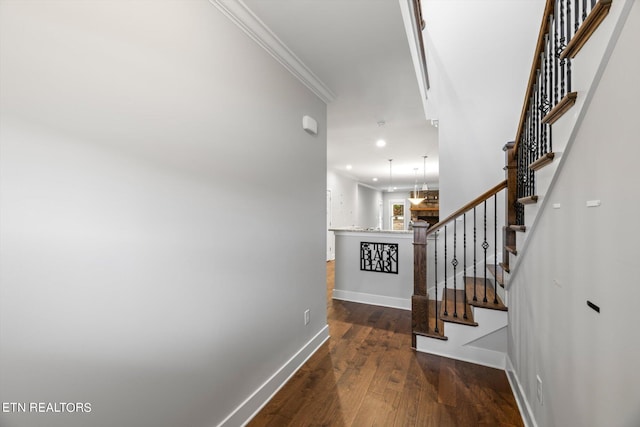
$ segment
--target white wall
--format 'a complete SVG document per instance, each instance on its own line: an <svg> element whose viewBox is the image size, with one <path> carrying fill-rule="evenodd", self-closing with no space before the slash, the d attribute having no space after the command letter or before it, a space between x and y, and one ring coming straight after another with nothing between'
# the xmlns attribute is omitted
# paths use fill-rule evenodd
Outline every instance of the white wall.
<svg viewBox="0 0 640 427"><path fill-rule="evenodd" d="M376 228L379 222L379 204L382 200L382 192L361 184L356 180L333 171L329 170L326 178L327 188L331 198L331 206L327 210L331 217L329 224L329 228L353 227ZM327 232L327 260L335 259L335 236L333 232Z"/></svg>
<svg viewBox="0 0 640 427"><path fill-rule="evenodd" d="M475 2L463 0L434 0L422 3L427 24L424 34L426 39L428 64L432 77L432 101L439 104L430 111L437 111L439 122L439 160L440 218L446 216L504 179L504 160L503 145L515 137L545 1L525 0L514 2L499 0Z"/></svg>
<svg viewBox="0 0 640 427"><path fill-rule="evenodd" d="M0 414L2 426L214 426L221 422L326 326L325 249L326 106L207 1L171 2L83 2L69 1L0 2L0 113L0 260L0 401L5 402L91 402L91 414ZM321 126L318 138L308 135L300 128L303 114L314 116ZM300 201L304 194L305 215L287 215ZM303 310L311 309L311 324L304 327Z"/></svg>
<svg viewBox="0 0 640 427"><path fill-rule="evenodd" d="M367 228L377 228L381 219L380 207L382 202L382 192L360 184L357 188L358 194L358 204L357 208L358 216L358 225Z"/></svg>
<svg viewBox="0 0 640 427"><path fill-rule="evenodd" d="M640 152L637 142L638 100L640 96L640 59L637 54L637 42L640 38L640 6L635 2L613 3L612 11L603 25L609 26L623 3L633 5L629 17L573 141L544 204L510 283L509 355L538 425L548 427L569 425L627 427L640 425L640 373L634 368L640 357L640 340L634 320L640 295L634 268L638 255L636 236L640 235L640 226L635 219L640 206L634 173ZM536 375L541 377L543 384L542 404L537 400ZM599 208L586 208L586 200L602 200ZM599 314L587 307L587 299L601 307ZM589 50L589 43L579 54L583 65ZM604 30L600 27L594 36L599 38Z"/></svg>
<svg viewBox="0 0 640 427"><path fill-rule="evenodd" d="M344 227L357 226L358 219L357 216L358 182L356 180L349 178L332 171L327 171L327 188L331 193L332 202L331 211L331 227Z"/></svg>

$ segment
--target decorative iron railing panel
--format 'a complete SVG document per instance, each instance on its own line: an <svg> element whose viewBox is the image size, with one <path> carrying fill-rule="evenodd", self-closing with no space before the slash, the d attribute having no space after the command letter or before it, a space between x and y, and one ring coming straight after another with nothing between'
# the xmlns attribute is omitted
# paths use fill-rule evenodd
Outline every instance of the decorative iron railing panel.
<svg viewBox="0 0 640 427"><path fill-rule="evenodd" d="M425 251L426 263L426 286L430 298L442 301L442 314L437 308L433 315L435 319L435 327L432 332L439 333L438 322L442 319L457 322L472 321L472 313L468 313L468 305L475 303L489 305L497 301L492 280L488 276L487 267L491 266L496 270L499 262L498 251L503 242L498 237L498 229L504 225L505 211L505 201L507 182L504 181L437 224L423 232L428 235L436 233L438 238L429 241Z"/></svg>
<svg viewBox="0 0 640 427"><path fill-rule="evenodd" d="M518 199L527 198L536 195L535 176L536 162L549 158L548 154L553 152L552 124L575 98L575 93L572 92L572 63L571 56L566 54L567 48L583 23L597 4L595 0L548 0L543 28L545 33L540 36L524 107L516 142ZM516 225L524 225L524 207L518 202L515 207L516 215Z"/></svg>

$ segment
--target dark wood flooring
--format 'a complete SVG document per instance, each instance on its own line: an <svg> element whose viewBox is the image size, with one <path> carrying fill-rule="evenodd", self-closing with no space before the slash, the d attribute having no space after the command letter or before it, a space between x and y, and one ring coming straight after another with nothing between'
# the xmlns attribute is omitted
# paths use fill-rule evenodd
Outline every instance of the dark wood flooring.
<svg viewBox="0 0 640 427"><path fill-rule="evenodd" d="M252 427L265 426L334 426L339 427L398 426L471 427L524 426L504 371L417 352L411 350L410 311L332 300L334 263L330 261L327 265L327 298L328 320L331 337L289 381L248 425Z"/></svg>

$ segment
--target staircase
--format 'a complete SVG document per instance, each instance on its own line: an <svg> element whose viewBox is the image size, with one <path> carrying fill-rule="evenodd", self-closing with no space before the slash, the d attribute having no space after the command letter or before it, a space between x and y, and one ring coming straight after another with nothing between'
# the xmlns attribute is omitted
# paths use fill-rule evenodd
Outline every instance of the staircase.
<svg viewBox="0 0 640 427"><path fill-rule="evenodd" d="M417 350L505 369L507 313L508 309L508 277L517 263L518 252L523 246L537 212L536 205L541 199L535 175L557 161L568 140L562 128L554 135L553 125L574 106L582 94L572 90L572 60L604 19L611 5L611 0L577 2L569 0L547 0L543 17L516 139L502 147L505 154L505 180L434 225L419 221L414 224L414 291L412 302L413 347ZM427 236L435 237L434 243L427 247ZM554 152L554 136L561 139ZM544 185L549 186L550 179L546 173Z"/></svg>
<svg viewBox="0 0 640 427"><path fill-rule="evenodd" d="M498 228L502 226L498 221L498 201L502 198L501 207L505 202L504 195L507 185L506 179L431 228L425 221L417 221L414 225L414 295L412 299L414 346L417 350L496 367L504 367L504 341L508 310L505 300L503 268L498 264ZM433 248L427 246L427 241L432 242ZM427 283L433 284L427 289Z"/></svg>

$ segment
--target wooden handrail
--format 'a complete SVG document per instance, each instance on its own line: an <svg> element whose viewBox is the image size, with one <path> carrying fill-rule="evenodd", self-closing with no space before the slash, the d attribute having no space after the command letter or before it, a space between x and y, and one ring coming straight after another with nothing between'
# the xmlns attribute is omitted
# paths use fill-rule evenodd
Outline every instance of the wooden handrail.
<svg viewBox="0 0 640 427"><path fill-rule="evenodd" d="M431 227L427 231L427 236L435 232L449 222L468 211L472 209L479 204L483 202L507 187L507 180L504 180L495 186L465 205Z"/></svg>
<svg viewBox="0 0 640 427"><path fill-rule="evenodd" d="M546 0L546 4L535 50L533 62L530 73L529 79L519 123L515 142L514 153L517 153L517 151L526 119L527 112L532 92L533 92L537 71L540 66L541 56L540 54L544 52L545 36L548 32L550 17L553 13L555 2L555 0Z"/></svg>
<svg viewBox="0 0 640 427"><path fill-rule="evenodd" d="M420 57L424 72L425 91L430 89L430 84L426 60L426 54L422 32L425 27L425 22L422 16L421 0L413 0L413 6L416 23L416 29L418 34L419 46L419 51Z"/></svg>

